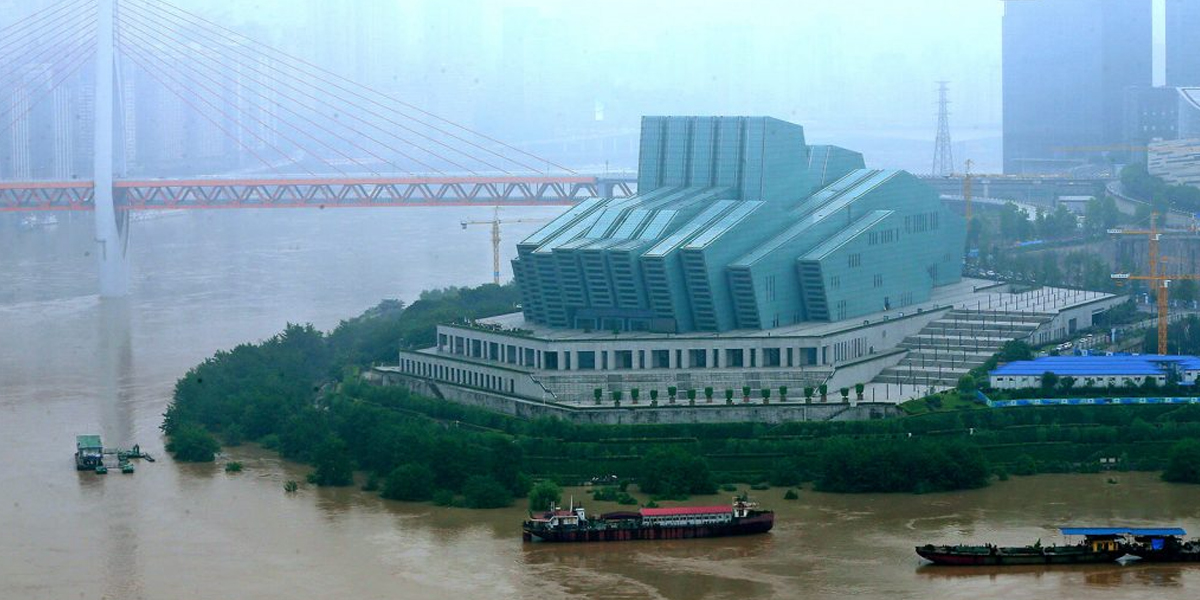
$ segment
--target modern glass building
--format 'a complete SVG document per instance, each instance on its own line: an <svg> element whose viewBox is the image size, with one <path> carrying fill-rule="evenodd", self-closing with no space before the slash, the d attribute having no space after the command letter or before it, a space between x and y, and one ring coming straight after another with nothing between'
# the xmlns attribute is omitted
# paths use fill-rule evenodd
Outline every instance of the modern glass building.
<svg viewBox="0 0 1200 600"><path fill-rule="evenodd" d="M1200 86L1200 38L1197 34L1200 30L1200 3L1195 0L1166 0L1166 85L1172 87L1185 87Z"/></svg>
<svg viewBox="0 0 1200 600"><path fill-rule="evenodd" d="M1149 87L1152 83L1151 0L1024 0L1006 2L1002 34L1004 170L1007 174L1057 172L1094 160L1123 160L1125 90L1129 87Z"/></svg>
<svg viewBox="0 0 1200 600"><path fill-rule="evenodd" d="M685 332L775 328L807 321L839 321L926 301L935 287L960 281L965 229L962 218L945 208L934 190L904 171L866 169L861 154L834 146L809 146L801 126L766 117L645 117L642 124L637 196L625 199L590 200L576 206L520 243L513 265L526 321L554 328L611 331Z"/></svg>

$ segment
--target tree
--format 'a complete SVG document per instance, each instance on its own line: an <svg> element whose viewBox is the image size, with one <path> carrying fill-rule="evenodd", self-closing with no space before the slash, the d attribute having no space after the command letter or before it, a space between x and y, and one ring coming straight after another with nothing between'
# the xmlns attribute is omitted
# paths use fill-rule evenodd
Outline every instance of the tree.
<svg viewBox="0 0 1200 600"><path fill-rule="evenodd" d="M710 386L706 386L704 389L704 395L706 399L706 403L712 404L713 401L714 393L714 388Z"/></svg>
<svg viewBox="0 0 1200 600"><path fill-rule="evenodd" d="M659 391L656 389L650 389L651 406L657 406L658 402Z"/></svg>
<svg viewBox="0 0 1200 600"><path fill-rule="evenodd" d="M680 497L692 494L707 494L716 492L716 486L708 465L703 457L680 446L672 446L667 448L656 448L647 453L641 463L641 470L638 482L640 488L643 492L661 497Z"/></svg>
<svg viewBox="0 0 1200 600"><path fill-rule="evenodd" d="M768 404L771 394L771 388L761 388L762 404Z"/></svg>
<svg viewBox="0 0 1200 600"><path fill-rule="evenodd" d="M1065 393L1069 394L1076 383L1076 378L1071 376L1065 376L1060 378L1058 384L1061 390Z"/></svg>
<svg viewBox="0 0 1200 600"><path fill-rule="evenodd" d="M498 508L512 505L512 497L510 491L492 477L483 475L476 475L467 479L462 488L466 506L470 508Z"/></svg>
<svg viewBox="0 0 1200 600"><path fill-rule="evenodd" d="M672 404L674 404L676 400L678 389L676 386L669 386L667 391L669 396L670 402Z"/></svg>
<svg viewBox="0 0 1200 600"><path fill-rule="evenodd" d="M175 428L165 449L174 454L176 460L187 462L212 462L215 458L215 453L219 451L220 445L214 436L201 426L189 423Z"/></svg>
<svg viewBox="0 0 1200 600"><path fill-rule="evenodd" d="M848 387L843 387L838 390L842 398L842 403L848 402L849 396L850 391Z"/></svg>
<svg viewBox="0 0 1200 600"><path fill-rule="evenodd" d="M744 403L748 403L750 399L751 391L751 387L747 385L742 387L742 395Z"/></svg>
<svg viewBox="0 0 1200 600"><path fill-rule="evenodd" d="M1029 360L1033 360L1033 349L1026 343L1019 340L1011 340L1003 344L998 355L999 362L1006 363L1016 361Z"/></svg>
<svg viewBox="0 0 1200 600"><path fill-rule="evenodd" d="M696 389L689 388L686 392L686 396L688 399L690 405L694 405L697 394Z"/></svg>
<svg viewBox="0 0 1200 600"><path fill-rule="evenodd" d="M961 394L973 394L977 390L975 379L972 375L964 375L959 378L956 388Z"/></svg>
<svg viewBox="0 0 1200 600"><path fill-rule="evenodd" d="M1161 476L1165 481L1179 483L1200 483L1200 440L1191 439L1179 442L1172 447L1166 468Z"/></svg>
<svg viewBox="0 0 1200 600"><path fill-rule="evenodd" d="M353 469L346 443L341 439L335 436L329 436L317 449L315 453L315 470L312 475L312 482L320 486L331 486L338 487L350 485L353 481Z"/></svg>
<svg viewBox="0 0 1200 600"><path fill-rule="evenodd" d="M432 498L435 483L433 471L427 465L415 463L409 463L395 468L387 477L384 484L382 495L385 498L404 501L426 501Z"/></svg>
<svg viewBox="0 0 1200 600"><path fill-rule="evenodd" d="M1197 299L1197 285L1195 280L1187 279L1179 282L1177 286L1173 286L1174 288L1171 293L1171 298L1187 303L1191 303Z"/></svg>
<svg viewBox="0 0 1200 600"><path fill-rule="evenodd" d="M727 388L725 390L725 394L726 404L729 405L733 403L734 390Z"/></svg>
<svg viewBox="0 0 1200 600"><path fill-rule="evenodd" d="M865 385L862 383L857 383L854 387L857 400L861 402L864 400Z"/></svg>
<svg viewBox="0 0 1200 600"><path fill-rule="evenodd" d="M819 391L821 398L821 402L823 403L827 402L828 385L824 383L819 385Z"/></svg>
<svg viewBox="0 0 1200 600"><path fill-rule="evenodd" d="M1058 375L1050 371L1045 371L1041 377L1041 387L1043 391L1050 391L1054 390L1059 380Z"/></svg>
<svg viewBox="0 0 1200 600"><path fill-rule="evenodd" d="M639 388L631 388L630 394L632 403L636 405L638 403L640 392Z"/></svg>
<svg viewBox="0 0 1200 600"><path fill-rule="evenodd" d="M603 388L594 388L593 392L594 402L596 405L600 405L602 400L603 392Z"/></svg>
<svg viewBox="0 0 1200 600"><path fill-rule="evenodd" d="M780 385L779 389L780 401L785 403L787 400L788 387Z"/></svg>
<svg viewBox="0 0 1200 600"><path fill-rule="evenodd" d="M558 484L551 480L542 480L533 487L529 494L529 509L535 511L553 510L561 501L562 490Z"/></svg>

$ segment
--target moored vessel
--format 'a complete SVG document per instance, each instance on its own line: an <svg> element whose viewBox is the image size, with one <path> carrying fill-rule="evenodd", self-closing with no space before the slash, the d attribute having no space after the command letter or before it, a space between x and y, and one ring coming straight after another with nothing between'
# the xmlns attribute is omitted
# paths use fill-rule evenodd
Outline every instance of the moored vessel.
<svg viewBox="0 0 1200 600"><path fill-rule="evenodd" d="M588 517L583 507L573 506L566 510L560 508L533 516L523 523L523 540L528 541L555 542L588 542L701 538L767 533L773 527L774 511L759 509L757 504L744 497L736 497L730 506L643 508L636 511L621 511L602 514L597 517Z"/></svg>
<svg viewBox="0 0 1200 600"><path fill-rule="evenodd" d="M1132 540L1124 546L1127 553L1145 562L1200 562L1200 538L1191 540L1185 540L1186 531L1180 528L1164 528L1162 529L1145 529L1131 532Z"/></svg>
<svg viewBox="0 0 1200 600"><path fill-rule="evenodd" d="M1039 539L1034 545L1020 546L1000 546L991 544L975 545L938 545L928 544L916 547L917 555L938 565L957 566L1064 564L1084 564L1114 562L1124 555L1125 551L1119 539L1121 534L1111 532L1107 530L1089 530L1065 528L1060 530L1065 535L1083 535L1085 540L1077 544L1044 546Z"/></svg>

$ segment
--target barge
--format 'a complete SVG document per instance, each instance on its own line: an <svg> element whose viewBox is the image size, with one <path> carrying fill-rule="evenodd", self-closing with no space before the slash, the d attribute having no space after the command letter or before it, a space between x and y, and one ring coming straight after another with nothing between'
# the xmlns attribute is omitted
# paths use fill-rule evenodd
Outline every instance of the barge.
<svg viewBox="0 0 1200 600"><path fill-rule="evenodd" d="M938 545L928 544L916 547L916 554L938 565L955 566L1038 565L1087 564L1115 562L1127 553L1120 539L1123 534L1103 529L1084 529L1062 528L1063 535L1083 535L1085 540L1076 544L1043 546L1040 541L1032 545L1022 546L1000 546L991 544L975 545Z"/></svg>
<svg viewBox="0 0 1200 600"><path fill-rule="evenodd" d="M523 540L529 542L589 542L651 540L733 536L765 533L773 529L774 511L759 509L757 504L739 496L728 506L657 508L642 508L636 511L622 511L606 513L593 518L588 517L583 507L560 508L534 516L523 523Z"/></svg>
<svg viewBox="0 0 1200 600"><path fill-rule="evenodd" d="M1179 528L1164 528L1162 529L1144 529L1131 532L1132 541L1126 544L1125 548L1128 554L1138 558L1143 562L1200 562L1200 538L1189 540L1185 540L1186 531Z"/></svg>

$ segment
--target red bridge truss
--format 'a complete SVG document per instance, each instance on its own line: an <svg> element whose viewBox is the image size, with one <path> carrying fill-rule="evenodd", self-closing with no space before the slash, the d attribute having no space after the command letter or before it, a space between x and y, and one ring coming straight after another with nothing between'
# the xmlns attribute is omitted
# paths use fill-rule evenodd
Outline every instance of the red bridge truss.
<svg viewBox="0 0 1200 600"><path fill-rule="evenodd" d="M634 182L627 179L608 180L585 176L555 177L418 177L394 178L290 179L132 180L115 182L117 210L265 208L401 207L460 206L498 206L571 205L592 197L628 197L635 192ZM91 180L65 182L0 183L0 212L43 211L85 211L93 209Z"/></svg>

